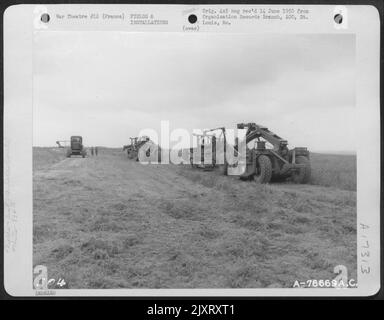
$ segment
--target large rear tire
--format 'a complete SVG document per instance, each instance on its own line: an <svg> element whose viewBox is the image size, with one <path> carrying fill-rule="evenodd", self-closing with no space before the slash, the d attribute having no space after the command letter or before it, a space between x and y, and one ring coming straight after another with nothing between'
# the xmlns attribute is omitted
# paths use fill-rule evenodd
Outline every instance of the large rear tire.
<svg viewBox="0 0 384 320"><path fill-rule="evenodd" d="M257 168L257 172L254 176L254 180L258 183L263 183L261 184L269 183L271 179L272 175L272 165L271 161L269 157L265 155L260 155L257 160L258 164Z"/></svg>
<svg viewBox="0 0 384 320"><path fill-rule="evenodd" d="M308 183L310 179L311 171L310 161L307 157L303 156L300 156L296 157L296 163L299 164L303 164L304 166L297 172L293 173L292 178L292 179L294 183L303 184Z"/></svg>

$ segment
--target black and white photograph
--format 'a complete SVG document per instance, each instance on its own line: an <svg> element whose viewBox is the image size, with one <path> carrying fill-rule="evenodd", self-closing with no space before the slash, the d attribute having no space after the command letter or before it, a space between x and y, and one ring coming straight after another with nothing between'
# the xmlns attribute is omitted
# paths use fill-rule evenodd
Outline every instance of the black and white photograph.
<svg viewBox="0 0 384 320"><path fill-rule="evenodd" d="M51 274L63 278L71 288L238 288L293 287L295 280L318 279L334 280L334 267L343 265L352 279L356 279L356 175L354 71L355 39L353 35L283 35L265 36L197 35L190 38L183 35L150 35L119 33L47 33L36 34L34 64L33 224L34 265L46 265ZM225 175L225 163L216 164L213 156L206 165L204 156L215 154L215 140L225 141L227 129L246 129L246 171L240 175ZM181 145L179 150L195 151L197 161L142 164L139 158L140 148L146 148L147 139L164 151L163 141L170 148L184 139L183 131L191 133L191 145ZM154 135L139 135L143 129L152 129ZM168 141L159 138L167 135L163 127L169 127ZM233 147L228 138L226 151ZM192 133L201 128L201 135Z"/></svg>
<svg viewBox="0 0 384 320"><path fill-rule="evenodd" d="M270 20L315 19L310 9L238 9L183 10L183 32L160 32L166 15L129 15L129 10L103 14L89 7L85 10L46 11L38 22L45 28L35 29L32 35L31 122L31 206L32 289L46 293L76 289L332 289L358 290L362 274L371 272L371 267L361 254L365 230L371 226L358 220L364 203L359 197L369 197L362 173L376 166L360 159L362 132L356 128L372 129L374 139L377 127L361 116L359 95L361 62L359 39L355 33L336 29L342 20L330 10L329 32L302 32L268 31ZM237 20L262 19L268 32L251 32L211 31L203 32L205 26L235 24ZM131 31L115 26L127 20L143 27L149 23L152 31ZM102 22L114 24L112 29L77 27L100 17ZM378 95L370 95L364 102L369 106L376 105ZM63 20L76 26L67 28L59 26ZM371 197L380 193L373 183ZM13 143L5 141L10 151Z"/></svg>

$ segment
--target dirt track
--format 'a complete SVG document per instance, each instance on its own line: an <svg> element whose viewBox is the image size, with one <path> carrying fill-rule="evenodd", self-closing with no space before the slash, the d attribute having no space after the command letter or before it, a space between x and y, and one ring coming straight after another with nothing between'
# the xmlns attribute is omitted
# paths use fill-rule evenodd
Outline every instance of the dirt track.
<svg viewBox="0 0 384 320"><path fill-rule="evenodd" d="M187 166L159 165L144 165L127 159L123 152L102 150L98 157L64 159L34 172L34 265L43 264L48 266L50 277L64 277L71 288L118 288L145 287L149 288L218 287L292 287L294 280L321 279L334 279L333 268L341 264L347 266L351 277L356 278L356 192L333 188L309 185L280 184L260 185L250 182L243 182L234 177L225 177L216 172L205 172L192 169Z"/></svg>

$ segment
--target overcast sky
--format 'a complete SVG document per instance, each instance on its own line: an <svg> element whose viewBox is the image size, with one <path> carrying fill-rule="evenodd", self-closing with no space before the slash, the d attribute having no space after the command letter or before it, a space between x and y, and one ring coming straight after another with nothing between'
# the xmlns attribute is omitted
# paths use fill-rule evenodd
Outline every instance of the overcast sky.
<svg viewBox="0 0 384 320"><path fill-rule="evenodd" d="M129 137L138 135L140 130L146 128L160 129L160 120L169 120L172 128L209 128L223 126L234 128L238 122L256 122L264 125L289 141L289 147L306 146L315 151L355 151L355 39L353 35L232 35L161 33L88 32L43 32L35 34L34 81L34 146L53 146L56 140L68 140L71 135L83 135L85 145L113 146L119 147L129 142Z"/></svg>

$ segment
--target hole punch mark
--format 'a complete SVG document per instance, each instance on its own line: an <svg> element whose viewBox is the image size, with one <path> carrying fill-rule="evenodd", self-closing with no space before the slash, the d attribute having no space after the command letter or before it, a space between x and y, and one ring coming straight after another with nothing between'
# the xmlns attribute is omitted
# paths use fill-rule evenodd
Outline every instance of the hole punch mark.
<svg viewBox="0 0 384 320"><path fill-rule="evenodd" d="M45 23L48 23L50 19L50 18L49 14L45 13L41 15L41 21Z"/></svg>
<svg viewBox="0 0 384 320"><path fill-rule="evenodd" d="M196 23L197 21L197 16L194 14L192 14L188 16L188 21L192 24Z"/></svg>
<svg viewBox="0 0 384 320"><path fill-rule="evenodd" d="M343 16L341 14L337 14L334 16L334 20L337 24L341 24L343 20Z"/></svg>

